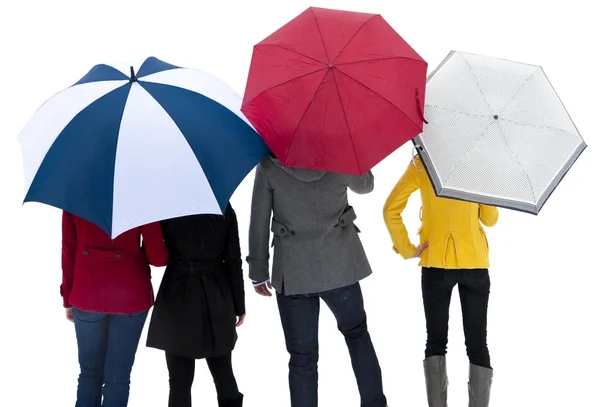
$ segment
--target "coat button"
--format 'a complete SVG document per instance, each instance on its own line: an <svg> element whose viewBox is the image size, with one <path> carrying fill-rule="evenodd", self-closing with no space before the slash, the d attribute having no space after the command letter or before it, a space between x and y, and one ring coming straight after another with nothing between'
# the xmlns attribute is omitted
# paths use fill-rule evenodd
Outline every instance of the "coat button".
<svg viewBox="0 0 600 407"><path fill-rule="evenodd" d="M83 253L83 255L87 256L89 253L87 250L84 250Z"/></svg>
<svg viewBox="0 0 600 407"><path fill-rule="evenodd" d="M283 234L285 231L284 227L283 229L282 227L280 230L280 234L281 232Z"/></svg>
<svg viewBox="0 0 600 407"><path fill-rule="evenodd" d="M121 258L121 254L118 253L114 256L118 259Z"/></svg>

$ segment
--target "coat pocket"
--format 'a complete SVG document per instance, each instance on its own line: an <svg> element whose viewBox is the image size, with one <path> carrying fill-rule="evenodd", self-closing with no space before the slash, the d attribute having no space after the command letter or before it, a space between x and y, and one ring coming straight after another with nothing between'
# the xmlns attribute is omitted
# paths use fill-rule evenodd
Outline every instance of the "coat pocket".
<svg viewBox="0 0 600 407"><path fill-rule="evenodd" d="M113 250L105 250L99 249L85 248L82 253L82 254L86 260L102 262L115 262L121 260L121 253L117 251Z"/></svg>

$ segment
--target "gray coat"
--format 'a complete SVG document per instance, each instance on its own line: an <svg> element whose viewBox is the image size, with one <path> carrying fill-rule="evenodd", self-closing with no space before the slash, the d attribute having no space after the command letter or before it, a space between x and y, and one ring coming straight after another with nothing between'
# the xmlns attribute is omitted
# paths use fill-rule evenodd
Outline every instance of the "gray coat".
<svg viewBox="0 0 600 407"><path fill-rule="evenodd" d="M269 240L272 232L274 236L271 244L274 248L272 283L277 292L293 295L317 293L353 284L371 274L371 268L358 235L359 229L355 225L356 214L348 203L347 188L362 195L373 191L374 179L371 171L362 177L312 170L285 168L275 159L267 158L257 166L253 195L249 236L249 257L250 279L259 283L269 279Z"/></svg>

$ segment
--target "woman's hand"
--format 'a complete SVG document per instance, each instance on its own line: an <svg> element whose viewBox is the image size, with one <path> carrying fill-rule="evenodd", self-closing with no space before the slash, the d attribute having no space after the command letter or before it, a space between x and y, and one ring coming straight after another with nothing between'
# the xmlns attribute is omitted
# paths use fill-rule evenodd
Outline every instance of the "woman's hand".
<svg viewBox="0 0 600 407"><path fill-rule="evenodd" d="M68 321L73 322L74 322L74 319L73 312L72 308L66 308L65 311L66 317Z"/></svg>
<svg viewBox="0 0 600 407"><path fill-rule="evenodd" d="M236 327L240 327L244 322L246 314L244 314L242 315L237 317Z"/></svg>
<svg viewBox="0 0 600 407"><path fill-rule="evenodd" d="M420 258L424 250L428 248L429 244L428 241L417 247L417 251L413 258Z"/></svg>
<svg viewBox="0 0 600 407"><path fill-rule="evenodd" d="M273 288L271 282L268 280L263 283L259 285L254 286L254 288L255 292L262 296L271 297L272 295L273 294L269 291Z"/></svg>

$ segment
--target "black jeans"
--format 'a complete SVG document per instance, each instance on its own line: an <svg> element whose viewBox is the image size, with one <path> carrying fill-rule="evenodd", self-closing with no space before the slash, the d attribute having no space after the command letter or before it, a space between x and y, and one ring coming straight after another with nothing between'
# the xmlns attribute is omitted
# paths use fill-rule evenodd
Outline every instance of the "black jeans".
<svg viewBox="0 0 600 407"><path fill-rule="evenodd" d="M454 286L458 284L463 320L463 325L467 354L471 363L482 367L491 368L490 359L487 343L487 311L490 288L490 281L488 269L472 269L448 270L436 268L422 268L422 288L427 330L427 339L425 357L445 355L448 341L448 325L451 296Z"/></svg>
<svg viewBox="0 0 600 407"><path fill-rule="evenodd" d="M357 283L353 285L313 295L285 296L278 293L277 298L287 349L290 355L289 368L289 382L292 407L318 407L318 331L320 304L320 298L324 301L336 318L340 332L344 335L349 352L361 399L361 407L383 407L387 405L382 386L382 376L380 366L367 327L366 315L360 285Z"/></svg>
<svg viewBox="0 0 600 407"><path fill-rule="evenodd" d="M168 407L191 407L191 389L194 377L196 360L168 353L166 355L167 366L169 371L169 377L170 389ZM238 399L240 396L235 378L233 373L231 361L231 352L226 355L213 358L207 358L206 361L214 381L219 400L231 400Z"/></svg>

